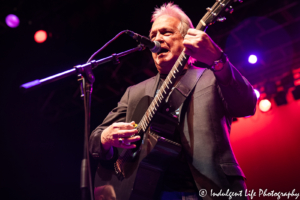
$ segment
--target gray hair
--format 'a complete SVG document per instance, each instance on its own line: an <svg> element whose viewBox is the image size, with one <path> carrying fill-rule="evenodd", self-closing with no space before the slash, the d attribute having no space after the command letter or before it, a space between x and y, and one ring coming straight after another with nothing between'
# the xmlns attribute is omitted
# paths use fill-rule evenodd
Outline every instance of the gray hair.
<svg viewBox="0 0 300 200"><path fill-rule="evenodd" d="M163 15L168 15L176 18L180 20L181 21L180 32L183 37L186 35L189 28L194 28L194 27L190 19L182 10L179 6L170 2L171 3L167 3L163 4L160 8L157 7L153 13L152 17L151 22L153 22L158 18Z"/></svg>

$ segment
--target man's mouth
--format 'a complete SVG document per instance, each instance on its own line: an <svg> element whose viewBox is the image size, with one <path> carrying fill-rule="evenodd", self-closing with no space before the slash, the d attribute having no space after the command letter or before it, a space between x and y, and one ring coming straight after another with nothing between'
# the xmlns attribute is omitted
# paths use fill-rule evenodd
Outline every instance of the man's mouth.
<svg viewBox="0 0 300 200"><path fill-rule="evenodd" d="M169 50L165 48L161 48L161 50L156 54L158 55L169 52Z"/></svg>

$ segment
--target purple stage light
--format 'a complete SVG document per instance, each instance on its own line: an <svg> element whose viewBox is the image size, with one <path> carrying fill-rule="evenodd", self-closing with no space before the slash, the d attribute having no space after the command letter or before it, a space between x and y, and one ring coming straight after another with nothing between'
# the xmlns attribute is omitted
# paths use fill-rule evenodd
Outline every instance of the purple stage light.
<svg viewBox="0 0 300 200"><path fill-rule="evenodd" d="M12 28L14 28L18 27L19 23L20 22L18 17L17 16L13 14L9 14L6 18L6 21L5 19L7 26L8 26Z"/></svg>
<svg viewBox="0 0 300 200"><path fill-rule="evenodd" d="M255 64L257 61L257 56L254 55L250 55L248 59L248 62L252 64Z"/></svg>
<svg viewBox="0 0 300 200"><path fill-rule="evenodd" d="M256 96L258 100L260 96L260 92L258 90L254 89L254 91L256 95Z"/></svg>

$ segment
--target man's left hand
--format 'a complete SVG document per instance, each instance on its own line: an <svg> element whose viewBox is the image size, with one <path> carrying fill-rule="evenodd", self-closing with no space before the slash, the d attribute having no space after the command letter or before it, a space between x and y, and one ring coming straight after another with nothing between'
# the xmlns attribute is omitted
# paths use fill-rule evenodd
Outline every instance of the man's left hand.
<svg viewBox="0 0 300 200"><path fill-rule="evenodd" d="M183 44L185 48L185 52L188 56L189 55L197 60L206 64L210 66L217 60L221 57L221 50L205 32L199 30L193 29L189 29L185 37L184 38Z"/></svg>

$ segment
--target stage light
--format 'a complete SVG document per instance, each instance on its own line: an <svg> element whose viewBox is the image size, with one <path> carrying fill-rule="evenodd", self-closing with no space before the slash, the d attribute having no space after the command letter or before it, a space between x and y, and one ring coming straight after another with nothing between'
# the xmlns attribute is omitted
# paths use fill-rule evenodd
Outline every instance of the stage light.
<svg viewBox="0 0 300 200"><path fill-rule="evenodd" d="M294 99L296 100L300 99L300 85L297 85L293 91L292 92Z"/></svg>
<svg viewBox="0 0 300 200"><path fill-rule="evenodd" d="M259 109L263 112L268 112L271 108L271 103L268 99L264 99L260 101L259 104Z"/></svg>
<svg viewBox="0 0 300 200"><path fill-rule="evenodd" d="M260 92L258 90L254 89L254 91L256 95L256 96L258 100L260 96Z"/></svg>
<svg viewBox="0 0 300 200"><path fill-rule="evenodd" d="M277 106L286 105L288 103L286 97L286 91L282 91L278 92L274 97L274 100L277 105Z"/></svg>
<svg viewBox="0 0 300 200"><path fill-rule="evenodd" d="M296 80L295 79L294 84L295 86L299 86L300 84L300 79Z"/></svg>
<svg viewBox="0 0 300 200"><path fill-rule="evenodd" d="M8 26L12 28L14 28L18 27L19 23L20 22L18 17L17 16L13 14L9 14L6 18L5 20L7 25Z"/></svg>
<svg viewBox="0 0 300 200"><path fill-rule="evenodd" d="M42 30L40 30L36 32L34 36L34 38L37 43L44 43L42 42L46 41L47 37L47 35L46 31Z"/></svg>
<svg viewBox="0 0 300 200"><path fill-rule="evenodd" d="M252 64L255 64L257 61L257 56L254 55L250 55L248 59L248 62Z"/></svg>

